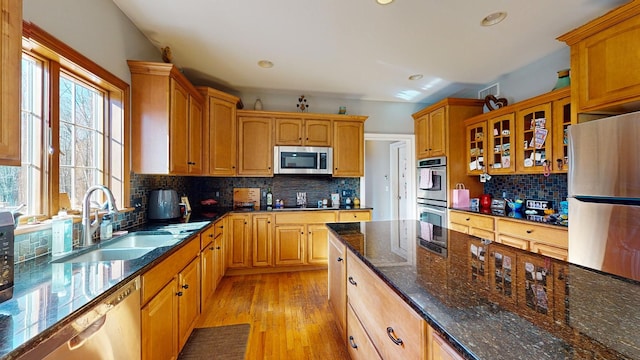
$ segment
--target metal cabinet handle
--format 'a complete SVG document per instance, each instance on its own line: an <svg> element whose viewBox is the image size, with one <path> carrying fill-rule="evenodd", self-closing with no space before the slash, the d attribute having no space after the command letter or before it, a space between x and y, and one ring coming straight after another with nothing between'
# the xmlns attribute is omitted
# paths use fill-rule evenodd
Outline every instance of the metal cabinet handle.
<svg viewBox="0 0 640 360"><path fill-rule="evenodd" d="M470 221L470 218L467 218L464 220L469 221Z"/></svg>
<svg viewBox="0 0 640 360"><path fill-rule="evenodd" d="M343 260L343 258L342 257L338 257L337 260L338 262L342 262Z"/></svg>
<svg viewBox="0 0 640 360"><path fill-rule="evenodd" d="M403 340L402 339L395 336L394 329L391 327L387 327L387 333L389 337L393 342L394 344L399 345L399 346L403 344Z"/></svg>
<svg viewBox="0 0 640 360"><path fill-rule="evenodd" d="M180 291L175 294L178 296L183 296L183 292L181 291Z"/></svg>
<svg viewBox="0 0 640 360"><path fill-rule="evenodd" d="M350 283L355 286L357 286L357 282L353 279L354 278L350 276L349 278L348 276L348 279L349 283Z"/></svg>
<svg viewBox="0 0 640 360"><path fill-rule="evenodd" d="M189 285L187 284L185 284L183 285L182 286L183 289L188 289L189 287Z"/></svg>
<svg viewBox="0 0 640 360"><path fill-rule="evenodd" d="M351 347L355 349L359 348L358 347L354 340L354 337L353 336L349 336L349 342Z"/></svg>
<svg viewBox="0 0 640 360"><path fill-rule="evenodd" d="M528 234L530 234L534 231L532 230L526 230L527 235Z"/></svg>
<svg viewBox="0 0 640 360"><path fill-rule="evenodd" d="M214 250L216 249L212 246L213 247L209 247L210 250Z"/></svg>
<svg viewBox="0 0 640 360"><path fill-rule="evenodd" d="M216 250L220 250L221 248L222 247L218 246L217 245Z"/></svg>
<svg viewBox="0 0 640 360"><path fill-rule="evenodd" d="M208 236L211 238L215 237L214 236L214 234L209 234Z"/></svg>

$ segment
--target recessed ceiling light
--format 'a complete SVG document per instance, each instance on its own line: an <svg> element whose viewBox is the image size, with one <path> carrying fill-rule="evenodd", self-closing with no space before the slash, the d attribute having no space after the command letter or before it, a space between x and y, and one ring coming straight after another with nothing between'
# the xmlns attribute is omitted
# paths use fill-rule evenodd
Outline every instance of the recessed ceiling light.
<svg viewBox="0 0 640 360"><path fill-rule="evenodd" d="M268 60L262 60L258 61L258 66L262 67L263 68L272 68L274 66L273 62L272 62Z"/></svg>
<svg viewBox="0 0 640 360"><path fill-rule="evenodd" d="M486 17L482 19L481 24L483 26L490 26L498 24L506 18L507 14L506 12L496 12L486 16Z"/></svg>
<svg viewBox="0 0 640 360"><path fill-rule="evenodd" d="M423 78L423 75L421 74L416 74L409 76L408 80L418 80Z"/></svg>
<svg viewBox="0 0 640 360"><path fill-rule="evenodd" d="M377 3L381 5L386 5L391 3L395 0L376 0Z"/></svg>

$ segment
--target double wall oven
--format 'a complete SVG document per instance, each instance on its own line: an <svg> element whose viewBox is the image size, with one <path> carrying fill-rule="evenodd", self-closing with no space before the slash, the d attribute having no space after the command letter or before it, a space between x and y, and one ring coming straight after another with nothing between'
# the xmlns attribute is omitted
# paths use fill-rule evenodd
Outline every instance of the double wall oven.
<svg viewBox="0 0 640 360"><path fill-rule="evenodd" d="M422 239L428 241L435 243L446 248L447 204L447 180L446 157L436 157L418 160L417 165L417 203L418 217L420 224L419 234Z"/></svg>

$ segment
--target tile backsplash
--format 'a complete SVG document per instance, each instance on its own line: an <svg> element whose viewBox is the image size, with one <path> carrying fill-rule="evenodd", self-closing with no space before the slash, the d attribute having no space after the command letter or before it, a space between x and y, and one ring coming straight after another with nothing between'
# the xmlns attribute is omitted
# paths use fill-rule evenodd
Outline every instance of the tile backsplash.
<svg viewBox="0 0 640 360"><path fill-rule="evenodd" d="M518 198L523 199L550 200L553 201L553 206L555 210L559 210L560 202L566 200L568 193L568 178L566 174L552 174L547 177L541 174L532 174L530 175L507 175L493 176L484 186L485 193L491 194L493 198L503 198L503 192L506 192L506 197L512 199Z"/></svg>

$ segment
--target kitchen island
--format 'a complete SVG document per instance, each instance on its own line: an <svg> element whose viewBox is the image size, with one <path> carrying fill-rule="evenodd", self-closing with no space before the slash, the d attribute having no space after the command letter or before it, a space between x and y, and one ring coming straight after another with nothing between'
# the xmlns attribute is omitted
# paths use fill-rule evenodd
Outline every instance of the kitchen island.
<svg viewBox="0 0 640 360"><path fill-rule="evenodd" d="M328 224L330 234L346 245L348 262L351 254L380 279L463 358L475 359L640 359L640 308L636 305L640 295L640 283L489 241L448 229L435 226L425 226L414 220L400 220L339 224ZM429 232L446 236L445 248L429 240Z"/></svg>

